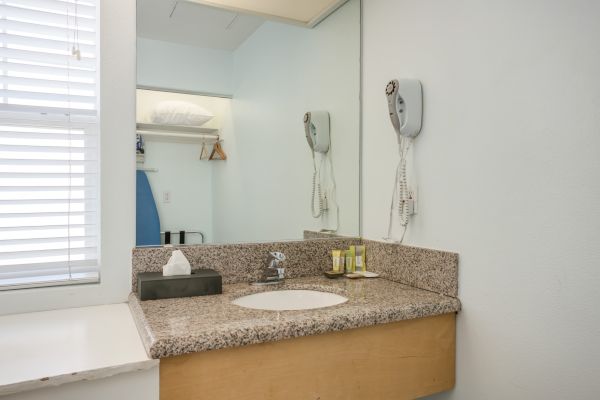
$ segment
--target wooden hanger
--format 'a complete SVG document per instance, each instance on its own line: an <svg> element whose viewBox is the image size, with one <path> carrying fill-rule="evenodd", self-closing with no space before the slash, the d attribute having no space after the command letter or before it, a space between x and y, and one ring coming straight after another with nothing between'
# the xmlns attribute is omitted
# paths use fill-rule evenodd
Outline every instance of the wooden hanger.
<svg viewBox="0 0 600 400"><path fill-rule="evenodd" d="M202 160L208 160L210 156L209 151L207 144L203 142L202 145L199 159Z"/></svg>
<svg viewBox="0 0 600 400"><path fill-rule="evenodd" d="M228 158L227 157L220 144L220 141L217 141L213 146L213 150L209 158L209 160L225 160ZM215 154L219 156L219 158L215 158Z"/></svg>

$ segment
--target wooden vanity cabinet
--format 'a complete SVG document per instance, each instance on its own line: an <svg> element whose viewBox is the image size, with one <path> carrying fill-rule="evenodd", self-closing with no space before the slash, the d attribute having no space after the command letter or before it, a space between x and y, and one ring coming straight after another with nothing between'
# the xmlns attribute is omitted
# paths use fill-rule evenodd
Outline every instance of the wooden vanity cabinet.
<svg viewBox="0 0 600 400"><path fill-rule="evenodd" d="M455 381L455 313L403 321L261 344L196 353L161 359L160 366L160 400L389 400L413 399L451 389Z"/></svg>

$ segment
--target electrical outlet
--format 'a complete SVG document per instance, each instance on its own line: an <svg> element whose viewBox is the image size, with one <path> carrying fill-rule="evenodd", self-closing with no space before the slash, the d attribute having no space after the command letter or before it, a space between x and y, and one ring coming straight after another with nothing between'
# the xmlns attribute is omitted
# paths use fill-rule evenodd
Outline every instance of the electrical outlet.
<svg viewBox="0 0 600 400"><path fill-rule="evenodd" d="M171 201L171 195L170 191L164 191L163 194L163 203L170 203Z"/></svg>

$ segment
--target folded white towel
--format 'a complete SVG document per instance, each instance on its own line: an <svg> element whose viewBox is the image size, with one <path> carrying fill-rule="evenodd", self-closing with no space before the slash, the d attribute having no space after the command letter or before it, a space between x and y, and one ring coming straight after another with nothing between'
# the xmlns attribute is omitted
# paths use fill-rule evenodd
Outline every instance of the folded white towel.
<svg viewBox="0 0 600 400"><path fill-rule="evenodd" d="M191 275L191 267L189 262L183 253L179 250L174 250L172 254L166 265L163 266L163 276L184 275Z"/></svg>

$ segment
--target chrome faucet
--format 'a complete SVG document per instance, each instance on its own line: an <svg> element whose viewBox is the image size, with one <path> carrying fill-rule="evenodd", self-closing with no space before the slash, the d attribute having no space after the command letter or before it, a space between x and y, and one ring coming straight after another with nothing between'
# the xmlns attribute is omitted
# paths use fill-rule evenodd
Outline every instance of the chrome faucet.
<svg viewBox="0 0 600 400"><path fill-rule="evenodd" d="M286 258L284 254L280 252L269 252L265 266L262 270L260 280L254 284L262 285L267 284L274 284L279 283L284 281L285 275L285 268L281 267L281 264Z"/></svg>

